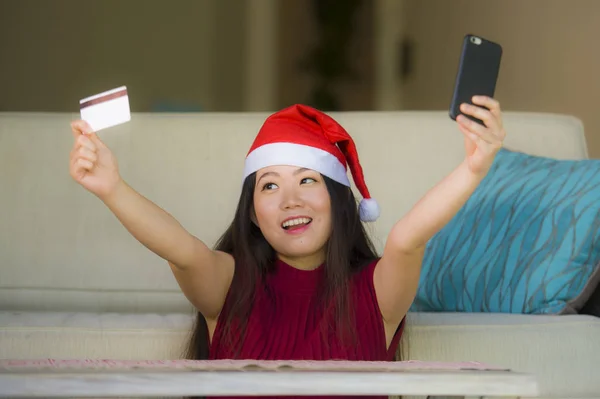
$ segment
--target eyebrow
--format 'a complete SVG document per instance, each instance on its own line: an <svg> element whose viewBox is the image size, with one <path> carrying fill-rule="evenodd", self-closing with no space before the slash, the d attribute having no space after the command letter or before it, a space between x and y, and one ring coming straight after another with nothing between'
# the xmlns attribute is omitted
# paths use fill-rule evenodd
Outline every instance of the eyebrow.
<svg viewBox="0 0 600 399"><path fill-rule="evenodd" d="M260 176L261 177L257 180L257 184L261 179L268 176L281 176L276 172L275 172L269 171L271 172L266 172ZM307 168L299 168L293 172L293 175L296 175L304 172L310 170Z"/></svg>

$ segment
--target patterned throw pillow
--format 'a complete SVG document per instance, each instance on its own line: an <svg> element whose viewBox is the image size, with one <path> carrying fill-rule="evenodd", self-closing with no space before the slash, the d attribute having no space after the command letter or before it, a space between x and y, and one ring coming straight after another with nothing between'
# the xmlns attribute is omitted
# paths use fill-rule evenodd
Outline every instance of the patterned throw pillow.
<svg viewBox="0 0 600 399"><path fill-rule="evenodd" d="M537 314L554 314L575 313L581 309L599 283L600 241L600 160L557 160L501 149L488 174L462 209L427 245L419 288L411 311L490 312Z"/></svg>

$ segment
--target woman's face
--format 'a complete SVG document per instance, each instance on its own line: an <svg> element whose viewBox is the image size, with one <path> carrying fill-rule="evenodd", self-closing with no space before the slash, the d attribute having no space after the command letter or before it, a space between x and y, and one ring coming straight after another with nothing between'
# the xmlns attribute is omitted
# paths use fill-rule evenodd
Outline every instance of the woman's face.
<svg viewBox="0 0 600 399"><path fill-rule="evenodd" d="M331 233L331 208L330 197L324 180L320 173L308 169L291 166L271 166L259 170L256 175L256 183L254 193L254 210L256 218L255 222L258 226L266 239L275 250L281 260L295 267L303 269L311 269L317 267L325 261L326 245Z"/></svg>

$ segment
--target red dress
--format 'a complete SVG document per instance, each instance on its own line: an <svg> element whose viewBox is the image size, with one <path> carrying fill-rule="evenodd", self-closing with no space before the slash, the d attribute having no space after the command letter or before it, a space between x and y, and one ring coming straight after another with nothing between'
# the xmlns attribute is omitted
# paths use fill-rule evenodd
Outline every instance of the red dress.
<svg viewBox="0 0 600 399"><path fill-rule="evenodd" d="M393 338L390 347L386 350L386 340L383 322L377 301L373 283L373 272L377 261L373 262L354 275L350 285L350 292L356 328L356 342L353 346L341 345L333 334L324 341L320 322L324 316L325 310L316 303L317 286L323 277L324 267L309 271L296 269L281 261L277 261L275 271L266 278L267 289L258 290L255 304L250 315L239 359L278 360L316 360L393 361L403 331L404 323L403 319ZM209 359L231 359L233 356L229 346L222 342L222 324L218 321L210 348ZM352 395L353 399L360 398Z"/></svg>

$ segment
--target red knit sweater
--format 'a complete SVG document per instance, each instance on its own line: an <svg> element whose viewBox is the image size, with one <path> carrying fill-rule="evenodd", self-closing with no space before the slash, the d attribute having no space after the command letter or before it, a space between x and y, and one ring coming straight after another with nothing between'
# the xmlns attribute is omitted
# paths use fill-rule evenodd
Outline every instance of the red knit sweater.
<svg viewBox="0 0 600 399"><path fill-rule="evenodd" d="M404 326L404 319L400 325L387 350L383 321L377 301L373 283L373 272L377 261L372 262L353 277L350 287L351 305L354 312L353 317L356 330L356 341L350 345L342 345L334 334L330 334L325 340L320 323L326 315L326 309L318 304L316 296L318 284L324 276L324 266L308 271L296 269L278 260L274 272L266 278L266 287L258 290L256 300L249 319L239 358L244 359L275 360L316 360L393 361ZM230 359L234 357L229 346L222 339L222 326L221 321L225 315L221 314L210 348L210 359ZM352 395L353 399L360 398Z"/></svg>

